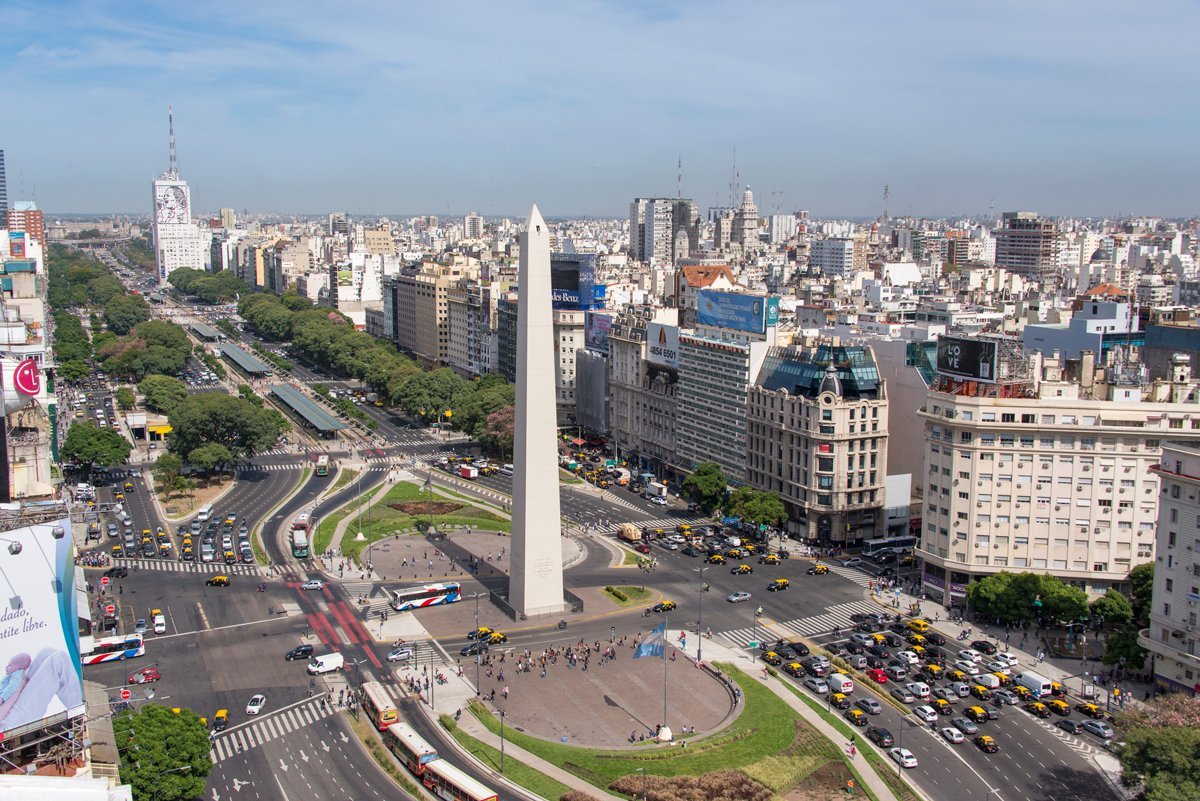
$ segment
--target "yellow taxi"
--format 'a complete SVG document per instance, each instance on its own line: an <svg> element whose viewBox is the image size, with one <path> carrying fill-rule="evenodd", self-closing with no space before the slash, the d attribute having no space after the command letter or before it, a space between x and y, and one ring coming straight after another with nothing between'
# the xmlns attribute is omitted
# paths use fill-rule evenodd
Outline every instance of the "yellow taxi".
<svg viewBox="0 0 1200 801"><path fill-rule="evenodd" d="M999 682L1001 687L1008 687L1014 683L1012 678L1006 674L998 672L992 674Z"/></svg>
<svg viewBox="0 0 1200 801"><path fill-rule="evenodd" d="M760 556L758 560L760 564L774 565L778 565L781 560L777 555L768 553Z"/></svg>
<svg viewBox="0 0 1200 801"><path fill-rule="evenodd" d="M840 693L832 693L830 696L830 703L834 708L843 709L848 709L850 706L850 700L847 695Z"/></svg>
<svg viewBox="0 0 1200 801"><path fill-rule="evenodd" d="M975 684L970 689L970 695L982 701L990 700L992 694L991 692L986 686Z"/></svg>
<svg viewBox="0 0 1200 801"><path fill-rule="evenodd" d="M945 677L949 680L955 682L965 682L969 677L965 672L955 669L947 672Z"/></svg>
<svg viewBox="0 0 1200 801"><path fill-rule="evenodd" d="M676 533L686 536L689 535L692 529L691 525L686 523L678 524L675 529Z"/></svg>
<svg viewBox="0 0 1200 801"><path fill-rule="evenodd" d="M813 575L826 575L829 571L828 566L821 564L817 564L810 568L806 573Z"/></svg>
<svg viewBox="0 0 1200 801"><path fill-rule="evenodd" d="M939 715L948 715L952 714L954 710L950 702L945 699L938 698L933 700L929 703Z"/></svg>
<svg viewBox="0 0 1200 801"><path fill-rule="evenodd" d="M782 657L774 651L766 651L761 657L761 659L770 665L777 666L783 662Z"/></svg>
<svg viewBox="0 0 1200 801"><path fill-rule="evenodd" d="M123 488L125 492L132 492L134 489L134 484L128 481L124 483Z"/></svg>
<svg viewBox="0 0 1200 801"><path fill-rule="evenodd" d="M995 753L999 751L999 747L994 738L988 735L979 735L974 739L974 743L982 750L987 753Z"/></svg>
<svg viewBox="0 0 1200 801"><path fill-rule="evenodd" d="M907 621L908 628L912 631L919 634L924 634L928 632L930 628L930 625L928 621L919 618Z"/></svg>
<svg viewBox="0 0 1200 801"><path fill-rule="evenodd" d="M794 677L802 677L806 673L802 665L798 662L791 662L783 666L783 670Z"/></svg>
<svg viewBox="0 0 1200 801"><path fill-rule="evenodd" d="M782 591L788 589L790 585L790 581L785 578L777 578L768 584L767 590L773 592Z"/></svg>
<svg viewBox="0 0 1200 801"><path fill-rule="evenodd" d="M748 575L753 573L753 568L747 564L739 564L731 569L731 574L736 575Z"/></svg>
<svg viewBox="0 0 1200 801"><path fill-rule="evenodd" d="M1049 709L1045 704L1038 701L1033 701L1025 704L1024 709L1035 716L1041 718L1048 718L1051 714Z"/></svg>
<svg viewBox="0 0 1200 801"><path fill-rule="evenodd" d="M212 726L213 731L222 731L227 727L229 714L227 709L219 709L214 716Z"/></svg>
<svg viewBox="0 0 1200 801"><path fill-rule="evenodd" d="M926 674L935 680L937 680L941 678L945 672L941 666L933 663L927 663L923 668Z"/></svg>
<svg viewBox="0 0 1200 801"><path fill-rule="evenodd" d="M845 719L854 725L860 727L864 727L868 725L869 720L868 715L861 710L857 709L849 709L842 714Z"/></svg>
<svg viewBox="0 0 1200 801"><path fill-rule="evenodd" d="M1016 684L1009 689L1022 700L1027 700L1033 697L1030 690L1022 685Z"/></svg>
<svg viewBox="0 0 1200 801"><path fill-rule="evenodd" d="M1075 706L1076 710L1089 717L1096 719L1100 719L1104 717L1104 712L1098 705L1091 703L1080 703Z"/></svg>
<svg viewBox="0 0 1200 801"><path fill-rule="evenodd" d="M124 550L122 544L114 544L112 547L112 556L115 558L120 558L124 556Z"/></svg>
<svg viewBox="0 0 1200 801"><path fill-rule="evenodd" d="M912 645L918 645L923 646L926 642L926 638L920 634L913 633L906 638L908 643Z"/></svg>
<svg viewBox="0 0 1200 801"><path fill-rule="evenodd" d="M229 576L222 574L218 574L213 576L206 581L206 585L216 587L225 587L229 586L230 582Z"/></svg>
<svg viewBox="0 0 1200 801"><path fill-rule="evenodd" d="M722 565L726 563L726 559L723 555L719 554L713 554L706 559L707 564Z"/></svg>
<svg viewBox="0 0 1200 801"><path fill-rule="evenodd" d="M726 551L724 555L729 558L734 559L739 559L744 556L744 552L739 548L731 548Z"/></svg>
<svg viewBox="0 0 1200 801"><path fill-rule="evenodd" d="M748 543L741 546L741 550L747 555L752 555L757 554L758 550L757 546Z"/></svg>
<svg viewBox="0 0 1200 801"><path fill-rule="evenodd" d="M1071 710L1069 704L1059 699L1055 699L1050 701L1046 702L1046 706L1053 712L1061 716L1068 716Z"/></svg>

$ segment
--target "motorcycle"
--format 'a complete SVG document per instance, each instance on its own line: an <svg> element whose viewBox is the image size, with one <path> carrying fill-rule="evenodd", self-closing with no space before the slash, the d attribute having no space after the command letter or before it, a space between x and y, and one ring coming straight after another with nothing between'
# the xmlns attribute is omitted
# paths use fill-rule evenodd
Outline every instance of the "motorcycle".
<svg viewBox="0 0 1200 801"><path fill-rule="evenodd" d="M710 585L706 583L703 583L701 589L704 592L709 592L710 590Z"/></svg>
<svg viewBox="0 0 1200 801"><path fill-rule="evenodd" d="M261 593L262 592L266 592L267 590L267 585L264 583L260 583L257 588L257 591Z"/></svg>
<svg viewBox="0 0 1200 801"><path fill-rule="evenodd" d="M558 630L563 630L567 628L567 622L563 619L558 622L557 627Z"/></svg>

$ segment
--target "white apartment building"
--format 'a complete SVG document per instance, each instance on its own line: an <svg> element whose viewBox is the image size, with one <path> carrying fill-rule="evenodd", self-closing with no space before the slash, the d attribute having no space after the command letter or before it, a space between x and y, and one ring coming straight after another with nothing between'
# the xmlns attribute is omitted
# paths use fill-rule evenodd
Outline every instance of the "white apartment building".
<svg viewBox="0 0 1200 801"><path fill-rule="evenodd" d="M643 316L624 314L615 318L608 334L608 351L609 429L619 454L638 467L639 472L651 472L660 478L678 478L682 473L671 466L676 463L676 447L678 368L678 352L656 346L654 353L647 354L647 340L653 330L655 341L678 338L676 310L661 310L659 321L652 321Z"/></svg>
<svg viewBox="0 0 1200 801"><path fill-rule="evenodd" d="M1125 589L1129 569L1153 557L1159 482L1153 467L1159 463L1163 439L1200 436L1200 407L1195 384L1187 382L1186 357L1176 356L1184 370L1178 382L1146 385L1113 368L1094 367L1089 354L1069 371L1058 359L1030 356L1030 384L1009 386L1008 397L968 395L962 383L943 392L936 383L918 415L925 428L924 506L919 550L925 562L924 589L930 596L961 607L968 581L1003 571L1047 572L1094 595L1112 588Z"/></svg>
<svg viewBox="0 0 1200 801"><path fill-rule="evenodd" d="M468 278L450 287L447 293L447 336L446 364L468 379L498 371L497 301L507 285Z"/></svg>
<svg viewBox="0 0 1200 801"><path fill-rule="evenodd" d="M1171 442L1164 443L1160 462L1156 468L1160 484L1153 595L1148 628L1140 632L1139 643L1152 654L1156 684L1162 691L1200 693L1200 654L1197 650L1200 627L1200 449L1196 442Z"/></svg>
<svg viewBox="0 0 1200 801"><path fill-rule="evenodd" d="M581 310L554 309L554 330L556 358L556 397L559 419L566 420L574 419L576 404L576 352L585 348L585 312Z"/></svg>
<svg viewBox="0 0 1200 801"><path fill-rule="evenodd" d="M854 267L854 245L853 240L846 238L813 239L810 246L809 259L810 271L819 271L823 277L835 277L842 276L853 271Z"/></svg>

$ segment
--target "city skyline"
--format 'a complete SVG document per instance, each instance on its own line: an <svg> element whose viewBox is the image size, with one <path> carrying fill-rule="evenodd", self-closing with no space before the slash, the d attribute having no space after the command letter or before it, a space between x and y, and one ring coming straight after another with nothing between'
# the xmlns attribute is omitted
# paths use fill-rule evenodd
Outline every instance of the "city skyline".
<svg viewBox="0 0 1200 801"><path fill-rule="evenodd" d="M954 8L955 15L872 4L869 11L779 4L743 9L720 3L582 4L557 18L522 4L451 11L438 8L359 8L327 19L318 8L262 4L108 10L65 2L13 5L3 34L12 57L0 69L24 114L11 117L5 141L10 196L59 213L149 213L144 184L167 167L166 108L174 104L181 176L190 183L198 212L233 206L283 214L317 214L340 209L359 216L405 209L453 215L517 216L535 200L553 217L622 217L632 196L674 196L682 158L682 194L704 207L734 204L744 185L751 185L763 214L809 208L815 217L871 217L883 212L883 185L890 185L892 215L940 216L1022 208L1064 216L1152 215L1185 216L1195 213L1189 190L1200 175L1185 133L1199 115L1186 101L1196 72L1186 37L1200 13L1180 2L1149 19L1118 17L1116 3ZM1140 43L1153 43L1156 59L1143 59ZM86 124L49 124L77 114Z"/></svg>

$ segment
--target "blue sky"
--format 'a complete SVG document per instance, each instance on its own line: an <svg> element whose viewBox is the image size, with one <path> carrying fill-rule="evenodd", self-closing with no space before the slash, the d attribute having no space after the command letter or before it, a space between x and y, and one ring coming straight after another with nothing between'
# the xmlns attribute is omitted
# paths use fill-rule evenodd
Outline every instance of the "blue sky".
<svg viewBox="0 0 1200 801"><path fill-rule="evenodd" d="M683 192L705 206L728 202L735 160L741 183L752 185L762 211L809 209L817 217L877 215L884 183L891 186L891 212L936 215L1022 208L1053 214L1195 214L1200 162L1196 153L1199 8L1186 0L1141 5L1109 2L666 2L272 2L134 3L7 0L0 35L0 83L7 113L0 131L12 199L35 197L48 212L149 212L151 179L167 167L166 108L174 105L180 167L198 212L227 206L285 213L353 213L522 214L536 201L547 216L625 215L632 196L675 194L677 158L683 158Z"/></svg>

